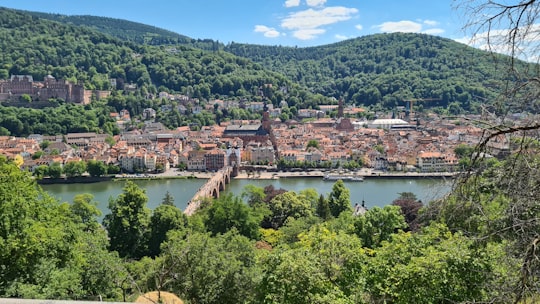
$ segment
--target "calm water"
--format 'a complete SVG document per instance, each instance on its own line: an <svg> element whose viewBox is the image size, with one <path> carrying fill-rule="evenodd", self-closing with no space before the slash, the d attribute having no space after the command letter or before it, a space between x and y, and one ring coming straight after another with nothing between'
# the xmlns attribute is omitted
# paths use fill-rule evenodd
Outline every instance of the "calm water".
<svg viewBox="0 0 540 304"><path fill-rule="evenodd" d="M450 190L451 182L435 179L367 179L363 182L345 182L351 193L351 204L365 200L367 207L382 206L389 204L398 197L400 192L412 192L425 203L444 195ZM199 179L171 179L169 180L145 180L135 181L140 187L144 189L149 198L148 207L152 210L160 204L167 191L174 197L176 206L183 209L199 188L204 184L205 180ZM65 202L71 202L76 194L91 193L103 214L109 213L108 202L110 198L115 198L121 193L125 182L121 181L84 184L67 184L41 185L45 190L58 199ZM227 187L226 192L231 192L237 195L241 194L245 185L251 184L262 187L272 184L276 188L298 191L308 188L312 188L323 194L327 195L330 191L334 182L324 181L318 178L283 178L278 180L233 180Z"/></svg>

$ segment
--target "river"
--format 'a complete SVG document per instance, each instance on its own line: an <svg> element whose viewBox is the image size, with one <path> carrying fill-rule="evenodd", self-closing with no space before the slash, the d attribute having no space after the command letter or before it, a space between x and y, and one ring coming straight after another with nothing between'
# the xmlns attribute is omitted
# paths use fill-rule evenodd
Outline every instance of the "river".
<svg viewBox="0 0 540 304"><path fill-rule="evenodd" d="M383 206L389 204L398 197L400 192L412 192L425 203L445 195L451 189L451 182L440 179L371 179L367 178L362 182L345 182L351 193L351 204L364 200L368 208L375 206ZM164 180L138 180L134 182L145 190L148 197L148 208L153 209L160 204L167 191L172 195L175 201L175 205L183 210L187 203L206 180L202 179L168 179ZM121 181L108 181L106 182L79 184L64 184L42 185L43 189L53 196L64 202L71 202L76 194L91 193L103 214L109 213L108 202L110 198L115 198L121 193L125 182ZM274 180L233 179L225 191L237 195L241 194L245 185L251 184L262 187L272 184L276 188L297 191L308 188L313 188L319 193L327 195L330 191L334 182L327 181L317 178L283 178Z"/></svg>

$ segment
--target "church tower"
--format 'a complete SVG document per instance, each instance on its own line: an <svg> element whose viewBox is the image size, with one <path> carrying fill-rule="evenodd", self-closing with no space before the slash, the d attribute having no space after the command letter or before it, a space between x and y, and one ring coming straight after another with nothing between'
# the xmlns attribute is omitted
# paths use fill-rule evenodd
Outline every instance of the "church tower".
<svg viewBox="0 0 540 304"><path fill-rule="evenodd" d="M341 97L338 104L338 112L337 116L338 120L339 118L343 118L344 116L344 109L343 100Z"/></svg>
<svg viewBox="0 0 540 304"><path fill-rule="evenodd" d="M263 111L262 126L264 130L268 133L270 133L270 129L271 123L269 113L269 109L267 104L266 101L264 102Z"/></svg>

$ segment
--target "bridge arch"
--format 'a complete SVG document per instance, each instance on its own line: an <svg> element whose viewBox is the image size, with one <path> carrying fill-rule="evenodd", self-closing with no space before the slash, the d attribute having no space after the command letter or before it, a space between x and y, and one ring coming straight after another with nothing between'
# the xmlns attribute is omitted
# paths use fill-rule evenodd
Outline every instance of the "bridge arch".
<svg viewBox="0 0 540 304"><path fill-rule="evenodd" d="M226 184L230 183L231 179L232 167L227 166L221 169L212 176L199 190L194 196L191 201L196 203L188 204L184 212L189 215L193 214L199 207L199 200L207 197L219 198L220 191L224 191L226 188Z"/></svg>

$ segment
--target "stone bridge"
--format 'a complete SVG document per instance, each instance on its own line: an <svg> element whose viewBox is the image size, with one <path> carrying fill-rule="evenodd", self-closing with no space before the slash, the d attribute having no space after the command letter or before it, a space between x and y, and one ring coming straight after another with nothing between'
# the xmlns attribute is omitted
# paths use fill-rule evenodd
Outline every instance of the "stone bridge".
<svg viewBox="0 0 540 304"><path fill-rule="evenodd" d="M231 176L234 168L230 166L226 166L218 171L202 186L199 189L190 201L189 201L184 213L188 215L191 215L197 211L200 206L201 201L205 198L219 198L219 193L226 189L226 184L230 184Z"/></svg>

